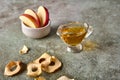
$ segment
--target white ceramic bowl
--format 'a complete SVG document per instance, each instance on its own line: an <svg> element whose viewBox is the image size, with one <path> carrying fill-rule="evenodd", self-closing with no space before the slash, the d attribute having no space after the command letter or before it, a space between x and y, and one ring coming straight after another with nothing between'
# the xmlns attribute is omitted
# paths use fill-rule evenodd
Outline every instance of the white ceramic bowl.
<svg viewBox="0 0 120 80"><path fill-rule="evenodd" d="M50 33L51 28L50 25L50 20L47 25L43 27L39 28L31 28L26 25L22 22L21 23L22 31L27 37L34 38L42 38L46 36Z"/></svg>

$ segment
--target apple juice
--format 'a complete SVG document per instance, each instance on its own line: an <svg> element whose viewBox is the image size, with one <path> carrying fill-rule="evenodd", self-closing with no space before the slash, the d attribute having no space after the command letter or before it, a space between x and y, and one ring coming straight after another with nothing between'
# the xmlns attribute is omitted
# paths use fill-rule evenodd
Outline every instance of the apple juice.
<svg viewBox="0 0 120 80"><path fill-rule="evenodd" d="M73 26L69 27L66 27L61 30L61 37L63 41L69 45L74 46L75 46L81 43L81 42L85 36L87 32L85 27L79 26Z"/></svg>

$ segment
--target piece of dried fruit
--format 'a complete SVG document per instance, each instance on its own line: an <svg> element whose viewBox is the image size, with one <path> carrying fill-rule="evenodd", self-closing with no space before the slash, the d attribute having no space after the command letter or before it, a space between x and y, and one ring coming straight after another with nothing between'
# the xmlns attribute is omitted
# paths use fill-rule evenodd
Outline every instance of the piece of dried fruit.
<svg viewBox="0 0 120 80"><path fill-rule="evenodd" d="M40 77L33 79L36 80L46 80L44 77L40 76Z"/></svg>
<svg viewBox="0 0 120 80"><path fill-rule="evenodd" d="M47 72L50 73L54 72L55 71L61 67L62 63L54 56L50 56L49 54L45 53L44 54L33 62L37 63L42 65L41 66L42 70Z"/></svg>
<svg viewBox="0 0 120 80"><path fill-rule="evenodd" d="M21 54L26 54L28 51L29 50L27 46L25 44L23 47L19 52Z"/></svg>
<svg viewBox="0 0 120 80"><path fill-rule="evenodd" d="M38 63L42 65L42 67L45 67L49 65L51 61L51 56L49 54L45 53L40 56L42 57L40 57L33 62Z"/></svg>
<svg viewBox="0 0 120 80"><path fill-rule="evenodd" d="M49 73L51 73L55 71L61 67L62 65L62 63L54 56L51 57L51 62L46 68L42 68L43 70Z"/></svg>
<svg viewBox="0 0 120 80"><path fill-rule="evenodd" d="M56 80L73 80L75 79L71 79L66 76L62 76Z"/></svg>
<svg viewBox="0 0 120 80"><path fill-rule="evenodd" d="M42 72L41 68L41 64L33 63L29 63L27 66L27 75L31 77L35 77L39 76Z"/></svg>
<svg viewBox="0 0 120 80"><path fill-rule="evenodd" d="M11 76L12 76L18 73L21 69L21 64L20 66L21 61L12 61L8 63L5 67L4 75Z"/></svg>

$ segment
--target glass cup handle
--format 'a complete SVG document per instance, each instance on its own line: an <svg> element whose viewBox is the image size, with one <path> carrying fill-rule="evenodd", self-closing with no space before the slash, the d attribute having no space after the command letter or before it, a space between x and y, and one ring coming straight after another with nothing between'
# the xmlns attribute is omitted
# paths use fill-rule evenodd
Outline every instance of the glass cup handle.
<svg viewBox="0 0 120 80"><path fill-rule="evenodd" d="M85 26L87 30L87 35L86 33L85 38L89 37L92 33L93 31L93 27L89 25L86 23L84 23L84 27Z"/></svg>

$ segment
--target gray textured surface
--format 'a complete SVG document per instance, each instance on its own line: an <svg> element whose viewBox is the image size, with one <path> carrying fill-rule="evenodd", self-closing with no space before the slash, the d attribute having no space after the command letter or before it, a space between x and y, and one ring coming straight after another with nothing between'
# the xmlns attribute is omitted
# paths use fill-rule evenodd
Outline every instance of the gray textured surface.
<svg viewBox="0 0 120 80"><path fill-rule="evenodd" d="M39 57L42 53L47 52L57 57L61 60L63 64L62 68L58 71L54 73L50 74L45 73L41 74L48 80L55 80L62 75L65 75L72 78L75 78L75 80L120 80L120 0L56 0L4 0L0 0L0 80L32 80L34 79L27 76L26 75L26 70L19 74L13 77L7 77L3 75L5 65L11 60L20 60L26 64ZM90 39L97 43L98 43L99 47L92 51L84 51L80 53L75 54L66 52L66 47L62 41L60 39L55 33L57 28L60 24L69 22L70 21L83 21L87 22L93 26L94 26L94 32ZM28 38L22 34L20 26L20 21L18 18L19 15L23 13L25 9L30 8L36 10L38 10L37 9L39 5L43 5L47 7L49 9L51 22L53 23L51 24L52 30L50 34L50 35L42 39L32 39ZM22 47L24 44L28 46L31 49L28 54L22 55L21 56L18 52Z"/></svg>

